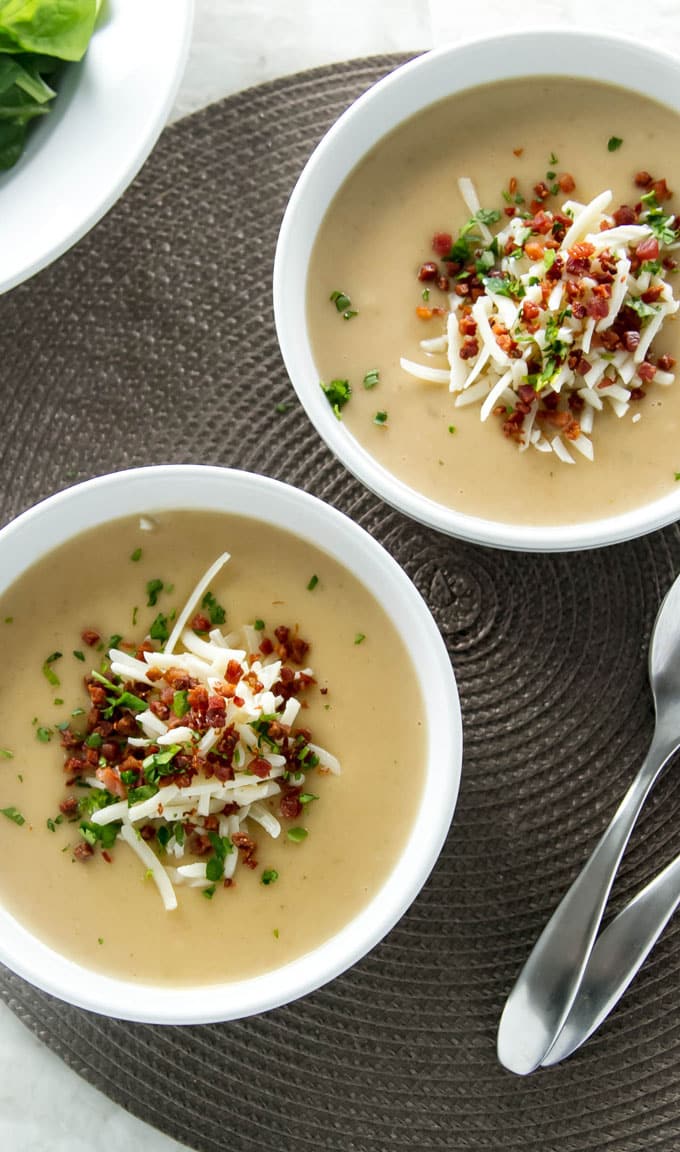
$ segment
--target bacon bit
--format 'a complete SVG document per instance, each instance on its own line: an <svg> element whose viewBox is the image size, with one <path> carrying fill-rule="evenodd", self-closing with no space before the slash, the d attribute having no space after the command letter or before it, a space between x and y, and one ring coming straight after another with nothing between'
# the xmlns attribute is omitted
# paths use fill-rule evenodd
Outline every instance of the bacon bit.
<svg viewBox="0 0 680 1152"><path fill-rule="evenodd" d="M658 239L654 236L650 236L641 241L638 245L635 251L637 256L641 262L649 260L656 260L659 255L659 248Z"/></svg>
<svg viewBox="0 0 680 1152"><path fill-rule="evenodd" d="M265 637L262 641L259 646L259 650L264 656L270 655L273 651L273 643L269 637Z"/></svg>
<svg viewBox="0 0 680 1152"><path fill-rule="evenodd" d="M261 779L268 777L271 771L271 766L267 760L258 756L257 758L253 759L248 766L248 770Z"/></svg>
<svg viewBox="0 0 680 1152"><path fill-rule="evenodd" d="M530 225L532 231L544 235L551 231L553 223L552 215L543 211L539 205L538 209L532 209L534 215Z"/></svg>
<svg viewBox="0 0 680 1152"><path fill-rule="evenodd" d="M581 433L581 430L579 422L572 418L566 426L564 430L564 434L567 439L571 441L577 440Z"/></svg>
<svg viewBox="0 0 680 1152"><path fill-rule="evenodd" d="M532 187L536 197L540 201L546 200L550 195L550 189L542 180Z"/></svg>
<svg viewBox="0 0 680 1152"><path fill-rule="evenodd" d="M643 302L648 304L656 302L660 298L662 291L662 285L656 285L649 288L640 295Z"/></svg>
<svg viewBox="0 0 680 1152"><path fill-rule="evenodd" d="M237 684L241 677L241 666L239 662L233 659L231 659L228 663L225 674L227 681L232 684Z"/></svg>
<svg viewBox="0 0 680 1152"><path fill-rule="evenodd" d="M95 773L96 778L101 782L108 791L122 799L127 798L127 789L116 771L109 767L98 767Z"/></svg>
<svg viewBox="0 0 680 1152"><path fill-rule="evenodd" d="M433 235L432 244L433 251L440 256L447 256L451 249L453 240L451 233L438 232Z"/></svg>
<svg viewBox="0 0 680 1152"><path fill-rule="evenodd" d="M113 862L112 858L107 850L103 850L101 854L104 860L109 864Z"/></svg>
<svg viewBox="0 0 680 1152"><path fill-rule="evenodd" d="M416 314L420 320L431 320L433 316L433 309L423 306L417 306L415 310Z"/></svg>
<svg viewBox="0 0 680 1152"><path fill-rule="evenodd" d="M136 648L136 658L144 662L144 652L154 652L154 647L150 640L145 640Z"/></svg>
<svg viewBox="0 0 680 1152"><path fill-rule="evenodd" d="M208 706L208 691L204 686L199 684L189 689L187 698L189 706L193 710L204 712Z"/></svg>
<svg viewBox="0 0 680 1152"><path fill-rule="evenodd" d="M465 337L463 344L459 352L459 357L464 360L466 360L476 356L479 352L479 340L475 337Z"/></svg>
<svg viewBox="0 0 680 1152"><path fill-rule="evenodd" d="M647 361L645 361L638 366L637 373L640 379L647 383L651 383L655 376L657 370L655 366Z"/></svg>
<svg viewBox="0 0 680 1152"><path fill-rule="evenodd" d="M538 415L539 417L552 426L561 429L566 429L571 419L569 412L563 410L559 411L554 411L547 409L540 409Z"/></svg>
<svg viewBox="0 0 680 1152"><path fill-rule="evenodd" d="M646 170L642 170L637 172L634 178L634 182L637 187L647 188L652 184L653 178Z"/></svg>
<svg viewBox="0 0 680 1152"><path fill-rule="evenodd" d="M515 176L510 177L508 185L508 190L511 195L513 195L517 192L518 182Z"/></svg>
<svg viewBox="0 0 680 1152"><path fill-rule="evenodd" d="M652 182L651 189L654 193L658 202L660 203L671 198L672 196L672 192L668 187L666 180L663 178Z"/></svg>
<svg viewBox="0 0 680 1152"><path fill-rule="evenodd" d="M581 412L585 405L585 402L581 396L576 392L569 393L568 402L569 409L575 412Z"/></svg>
<svg viewBox="0 0 680 1152"><path fill-rule="evenodd" d="M540 314L540 310L537 304L527 300L524 300L522 307L522 315L524 321L531 321L537 319Z"/></svg>
<svg viewBox="0 0 680 1152"><path fill-rule="evenodd" d="M511 358L516 359L521 357L521 350L517 344L507 332L499 334L496 338L496 342L501 349Z"/></svg>
<svg viewBox="0 0 680 1152"><path fill-rule="evenodd" d="M533 261L543 260L544 250L543 244L535 240L528 240L524 247L524 250L528 258Z"/></svg>
<svg viewBox="0 0 680 1152"><path fill-rule="evenodd" d="M152 666L147 670L146 674L148 679L155 683L157 681L163 678L163 673L157 666Z"/></svg>
<svg viewBox="0 0 680 1152"><path fill-rule="evenodd" d="M426 262L421 265L418 274L418 280L422 282L427 282L435 280L438 275L439 270L437 264L433 262Z"/></svg>
<svg viewBox="0 0 680 1152"><path fill-rule="evenodd" d="M586 310L588 315L589 316L597 319L607 317L609 309L606 299L595 297L588 303Z"/></svg>
<svg viewBox="0 0 680 1152"><path fill-rule="evenodd" d="M627 205L621 205L613 214L613 218L616 225L619 226L634 224L637 222L637 215L634 209Z"/></svg>
<svg viewBox="0 0 680 1152"><path fill-rule="evenodd" d="M578 259L589 259L595 252L595 246L586 241L576 242L568 251L569 256Z"/></svg>
<svg viewBox="0 0 680 1152"><path fill-rule="evenodd" d="M77 844L73 851L73 854L76 859L80 861L84 861L90 858L94 855L94 851L91 845L85 841L81 843Z"/></svg>
<svg viewBox="0 0 680 1152"><path fill-rule="evenodd" d="M521 157L524 151L524 147L518 147L520 148L513 149L513 153L517 158Z"/></svg>
<svg viewBox="0 0 680 1152"><path fill-rule="evenodd" d="M530 202L529 207L529 211L533 214L535 214L541 210L542 206L542 202L536 199L535 199Z"/></svg>
<svg viewBox="0 0 680 1152"><path fill-rule="evenodd" d="M149 710L161 720L166 721L170 716L170 708L159 700L157 701L152 701L149 705Z"/></svg>
<svg viewBox="0 0 680 1152"><path fill-rule="evenodd" d="M610 230L611 226L606 219L602 220L599 229L600 232Z"/></svg>
<svg viewBox="0 0 680 1152"><path fill-rule="evenodd" d="M583 293L583 287L579 282L572 280L567 280L565 283L567 297L571 301L577 300Z"/></svg>
<svg viewBox="0 0 680 1152"><path fill-rule="evenodd" d="M299 798L301 793L301 788L297 787L288 789L281 798L279 804L279 811L284 818L290 819L294 819L300 816L303 806Z"/></svg>
<svg viewBox="0 0 680 1152"><path fill-rule="evenodd" d="M611 296L611 285L609 282L597 283L592 291L594 297L604 299L609 299Z"/></svg>
<svg viewBox="0 0 680 1152"><path fill-rule="evenodd" d="M567 361L569 367L578 374L585 375L590 370L591 365L580 350L575 350L570 352Z"/></svg>
<svg viewBox="0 0 680 1152"><path fill-rule="evenodd" d="M558 175L557 180L560 190L564 193L569 193L573 192L576 186L574 179L570 173L563 173Z"/></svg>
<svg viewBox="0 0 680 1152"><path fill-rule="evenodd" d="M477 331L477 323L471 315L463 315L459 321L458 326L460 334L464 336L474 336Z"/></svg>
<svg viewBox="0 0 680 1152"><path fill-rule="evenodd" d="M437 279L437 286L440 290L444 292L448 292L450 288L450 282L449 277L444 275L440 275Z"/></svg>
<svg viewBox="0 0 680 1152"><path fill-rule="evenodd" d="M643 388L639 387L635 387L630 390L630 401L639 401L643 399L646 394Z"/></svg>
<svg viewBox="0 0 680 1152"><path fill-rule="evenodd" d="M146 824L140 829L140 834L143 840L147 842L152 841L155 837L155 827L151 824Z"/></svg>
<svg viewBox="0 0 680 1152"><path fill-rule="evenodd" d="M93 681L88 681L86 684L87 690L92 704L98 707L105 707L107 703L106 691L101 685L96 683Z"/></svg>
<svg viewBox="0 0 680 1152"><path fill-rule="evenodd" d="M89 646L92 647L99 643L101 639L100 633L92 629L84 629L81 634L81 638L84 643Z"/></svg>
<svg viewBox="0 0 680 1152"><path fill-rule="evenodd" d="M613 351L620 347L622 342L620 335L611 327L600 334L600 339L601 345L605 347L608 351Z"/></svg>
<svg viewBox="0 0 680 1152"><path fill-rule="evenodd" d="M198 632L202 632L206 633L210 631L211 623L209 617L202 613L196 613L190 621L190 628Z"/></svg>
<svg viewBox="0 0 680 1152"><path fill-rule="evenodd" d="M523 404L532 405L536 398L536 393L532 385L528 384L523 384L518 387L518 394Z"/></svg>
<svg viewBox="0 0 680 1152"><path fill-rule="evenodd" d="M517 214L517 210L515 206L510 205L506 205L503 210L505 215L509 217L513 217Z"/></svg>
<svg viewBox="0 0 680 1152"><path fill-rule="evenodd" d="M73 796L69 796L59 804L59 809L61 813L67 816L75 815L78 811L79 806L77 797Z"/></svg>
<svg viewBox="0 0 680 1152"><path fill-rule="evenodd" d="M232 842L238 850L244 853L243 862L247 867L255 868L257 865L254 855L256 848L256 842L245 833L238 832L231 835Z"/></svg>
<svg viewBox="0 0 680 1152"><path fill-rule="evenodd" d="M552 266L545 272L546 279L552 282L560 280L562 278L563 264L563 259L558 255L554 260ZM550 245L546 245L547 248Z"/></svg>
<svg viewBox="0 0 680 1152"><path fill-rule="evenodd" d="M668 354L663 354L657 358L657 367L663 371L671 371L674 367L676 363L675 358Z"/></svg>
<svg viewBox="0 0 680 1152"><path fill-rule="evenodd" d="M432 310L433 316L438 317L442 317L447 315L447 310L441 307L435 306ZM475 291L478 295L482 293L483 289L480 288L479 290L473 289L473 299L476 299Z"/></svg>
<svg viewBox="0 0 680 1152"><path fill-rule="evenodd" d="M206 724L212 728L219 728L224 727L226 715L226 703L225 698L221 695L210 695L208 701L208 705L205 716Z"/></svg>

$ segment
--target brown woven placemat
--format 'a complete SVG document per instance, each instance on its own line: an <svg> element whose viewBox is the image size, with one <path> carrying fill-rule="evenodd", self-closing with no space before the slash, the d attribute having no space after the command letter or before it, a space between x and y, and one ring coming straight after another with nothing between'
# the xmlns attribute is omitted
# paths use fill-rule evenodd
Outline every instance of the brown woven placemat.
<svg viewBox="0 0 680 1152"><path fill-rule="evenodd" d="M521 1081L501 1069L495 1058L495 1031L505 996L534 938L613 811L646 748L653 724L645 661L650 628L663 593L680 566L680 538L676 527L610 550L563 556L512 555L463 544L408 522L364 491L328 454L293 397L276 347L269 283L276 235L287 197L311 148L343 107L399 60L384 56L300 75L229 98L168 130L134 186L103 222L59 263L0 301L1 520L76 479L147 462L206 462L262 471L306 488L349 513L392 551L427 598L449 647L460 687L466 738L463 784L453 830L438 866L419 899L384 943L349 973L295 1005L244 1022L179 1029L134 1025L99 1018L55 1001L0 969L0 991L11 1009L76 1071L131 1111L201 1152L321 1149L328 1152L488 1150L492 1152L631 1152L680 1147L680 924L671 925L639 978L605 1028L570 1063ZM679 849L680 792L672 769L662 778L641 819L616 891L620 903Z"/></svg>

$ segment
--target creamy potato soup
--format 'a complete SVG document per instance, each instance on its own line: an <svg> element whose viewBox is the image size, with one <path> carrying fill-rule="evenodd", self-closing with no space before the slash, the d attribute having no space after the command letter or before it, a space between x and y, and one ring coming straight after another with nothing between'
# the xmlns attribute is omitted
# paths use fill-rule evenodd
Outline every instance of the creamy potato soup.
<svg viewBox="0 0 680 1152"><path fill-rule="evenodd" d="M256 975L299 957L336 933L377 893L405 842L423 785L425 744L422 705L415 673L394 627L367 589L329 556L285 532L243 518L211 513L162 513L141 527L139 518L126 519L80 536L46 556L3 595L0 610L3 659L0 666L0 900L17 919L54 949L101 972L141 982L213 983ZM188 617L184 639L164 663L161 651L195 585L220 553L232 556L204 589ZM204 691L197 669L216 655L222 669ZM154 860L174 882L159 890ZM132 803L152 806L145 820L134 817ZM168 797L163 815L152 810L158 795ZM146 661L140 644L150 633L154 638ZM239 784L226 806L217 793ZM182 801L183 789L199 785L192 798Z"/></svg>
<svg viewBox="0 0 680 1152"><path fill-rule="evenodd" d="M680 294L672 244L677 242L674 214L680 204L680 122L676 112L626 91L583 80L540 78L505 82L465 92L425 110L382 141L352 173L332 203L317 237L308 275L308 322L316 366L330 398L353 435L387 470L432 499L466 513L519 523L555 524L616 514L669 492L680 474L680 383L674 382L674 361L680 354L680 327L673 297ZM494 346L474 384L481 391L475 403L457 405L476 359L489 354L485 333ZM433 369L442 382L423 381L401 367L402 358ZM606 190L612 192L575 232L584 207ZM643 343L662 312L665 321L646 354ZM491 385L497 388L483 422L479 411ZM501 250L489 255L489 240L503 231ZM447 355L446 339L451 307L457 309ZM599 238L599 229L614 229L606 247ZM456 391L449 391L449 373L457 378ZM467 204L460 179L468 177ZM455 252L461 233L468 246Z"/></svg>

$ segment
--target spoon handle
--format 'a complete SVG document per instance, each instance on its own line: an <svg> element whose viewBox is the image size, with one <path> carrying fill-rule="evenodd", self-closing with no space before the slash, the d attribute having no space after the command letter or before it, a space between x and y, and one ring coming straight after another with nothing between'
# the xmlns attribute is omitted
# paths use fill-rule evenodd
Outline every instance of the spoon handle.
<svg viewBox="0 0 680 1152"><path fill-rule="evenodd" d="M600 936L594 946L577 996L559 1036L543 1061L543 1066L553 1065L570 1055L587 1040L603 1021L621 997L648 955L680 903L680 855L630 901Z"/></svg>
<svg viewBox="0 0 680 1152"><path fill-rule="evenodd" d="M648 793L675 746L661 738L658 727L646 758L595 849L548 922L528 958L507 1000L499 1025L497 1045L498 1058L505 1068L524 1076L539 1067L554 1043L565 1022L578 991L617 869L634 825Z"/></svg>

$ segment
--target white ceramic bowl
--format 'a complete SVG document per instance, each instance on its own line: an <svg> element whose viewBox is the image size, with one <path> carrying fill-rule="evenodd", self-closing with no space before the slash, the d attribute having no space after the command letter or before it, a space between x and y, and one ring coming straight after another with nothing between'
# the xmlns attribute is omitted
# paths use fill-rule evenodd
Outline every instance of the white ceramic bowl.
<svg viewBox="0 0 680 1152"><path fill-rule="evenodd" d="M680 489L654 502L610 518L558 526L517 525L463 514L423 495L394 476L371 456L342 422L337 420L321 389L307 332L306 307L307 271L317 232L330 203L351 171L382 137L424 108L456 92L497 80L547 74L587 78L626 87L680 111L680 60L631 40L593 33L548 29L476 40L430 52L400 68L375 85L341 116L311 156L292 194L281 228L274 269L274 308L279 341L286 368L299 397L318 432L343 464L371 490L412 518L449 534L487 545L520 550L563 551L593 547L636 537L680 518Z"/></svg>
<svg viewBox="0 0 680 1152"><path fill-rule="evenodd" d="M416 896L433 867L447 835L458 794L462 754L462 731L457 689L445 645L423 600L397 563L361 527L317 499L279 482L244 472L202 466L159 466L127 471L91 480L62 492L33 507L0 531L0 594L44 554L89 528L129 515L176 509L213 510L241 514L246 507L254 519L278 526L306 539L348 568L380 601L399 633L418 674L426 712L427 758L424 788L407 843L385 883L367 907L327 942L292 963L255 978L226 984L193 987L149 987L95 973L52 950L22 926L0 905L0 961L31 983L64 1000L105 1015L146 1022L180 1024L228 1020L262 1012L314 990L358 961L393 927Z"/></svg>
<svg viewBox="0 0 680 1152"><path fill-rule="evenodd" d="M0 177L0 292L8 290L35 274L69 249L112 207L142 166L164 126L184 70L193 20L193 0L108 0L83 61L65 66L50 113L34 125L19 163Z"/></svg>

